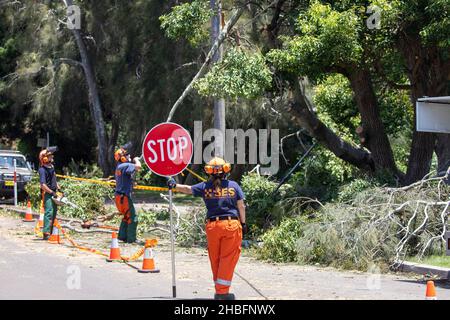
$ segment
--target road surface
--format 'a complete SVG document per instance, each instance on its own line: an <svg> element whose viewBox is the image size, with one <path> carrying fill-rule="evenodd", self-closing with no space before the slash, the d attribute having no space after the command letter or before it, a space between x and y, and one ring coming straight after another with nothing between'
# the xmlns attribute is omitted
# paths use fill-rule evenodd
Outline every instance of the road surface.
<svg viewBox="0 0 450 320"><path fill-rule="evenodd" d="M134 269L142 264L141 260L128 265L122 263L109 263L101 256L77 250L65 241L64 245L52 245L37 239L33 234L34 223L27 224L17 217L5 213L0 211L0 299L172 299L170 245L164 242L157 246L155 261L161 272L156 274L140 274ZM259 261L247 256L245 251L237 266L232 288L238 299L367 299L371 300L384 299L424 299L426 282L417 280L417 276L402 274L383 274L341 271L330 268L323 268L290 264L271 264ZM178 248L176 253L177 299L210 299L214 294L206 249L182 249ZM92 245L95 240L99 248L108 253L109 235L101 234L83 242ZM450 291L447 283L437 283L437 299L450 299ZM139 246L120 243L121 253L127 255L136 251ZM82 244L86 235L78 235Z"/></svg>

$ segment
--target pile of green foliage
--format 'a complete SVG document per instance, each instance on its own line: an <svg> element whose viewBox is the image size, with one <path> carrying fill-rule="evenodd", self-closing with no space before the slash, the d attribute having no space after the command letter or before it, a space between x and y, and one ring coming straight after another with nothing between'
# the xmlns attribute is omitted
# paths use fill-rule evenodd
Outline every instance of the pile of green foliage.
<svg viewBox="0 0 450 320"><path fill-rule="evenodd" d="M78 206L80 208L74 208L68 205L58 207L58 212L61 216L86 220L92 219L100 215L103 215L107 213L105 205L105 201L113 198L113 189L108 186L83 182L68 180L59 180L58 183L68 200ZM38 175L35 175L30 183L27 184L26 189L34 210L38 210L41 202L41 195Z"/></svg>
<svg viewBox="0 0 450 320"><path fill-rule="evenodd" d="M137 212L138 216L138 226L137 231L138 235L144 235L148 234L155 225L155 223L157 219L158 212L151 210L147 210L141 209L141 210Z"/></svg>
<svg viewBox="0 0 450 320"><path fill-rule="evenodd" d="M343 188L338 198L346 203L337 201L328 203L312 215L304 214L284 219L280 225L262 235L263 245L257 252L258 258L279 262L296 262L302 264L317 264L348 269L365 270L374 263L384 269L396 266L399 261L411 256L421 257L436 254L443 254L445 247L441 237L446 221L441 218L450 189L441 182L435 181L419 184L407 189L392 189L384 187L377 187L365 180L356 180Z"/></svg>
<svg viewBox="0 0 450 320"><path fill-rule="evenodd" d="M202 210L196 209L192 209L180 219L179 225L176 231L176 238L177 244L183 247L206 247L206 238L205 225L204 220L205 214Z"/></svg>

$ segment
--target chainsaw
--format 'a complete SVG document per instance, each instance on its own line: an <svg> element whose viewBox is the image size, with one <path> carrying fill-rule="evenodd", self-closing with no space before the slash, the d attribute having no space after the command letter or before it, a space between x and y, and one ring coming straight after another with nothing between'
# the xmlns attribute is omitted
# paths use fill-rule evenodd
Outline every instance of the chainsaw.
<svg viewBox="0 0 450 320"><path fill-rule="evenodd" d="M59 206L63 206L68 205L76 209L80 209L80 207L73 203L69 201L70 200L66 197L65 197L63 193L57 192L57 197L52 197L53 202ZM89 229L90 227L94 227L98 225L99 224L93 223L90 221L83 221L81 225L85 230L85 228Z"/></svg>
<svg viewBox="0 0 450 320"><path fill-rule="evenodd" d="M57 192L57 197L52 197L53 202L59 206L69 205L70 206L76 209L81 209L77 205L69 201L70 200L66 197L65 197L63 193Z"/></svg>

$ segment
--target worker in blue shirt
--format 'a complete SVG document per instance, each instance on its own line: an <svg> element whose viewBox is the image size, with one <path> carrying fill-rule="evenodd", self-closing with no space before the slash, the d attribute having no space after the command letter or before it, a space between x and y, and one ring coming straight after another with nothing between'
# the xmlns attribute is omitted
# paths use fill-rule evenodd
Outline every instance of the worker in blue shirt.
<svg viewBox="0 0 450 320"><path fill-rule="evenodd" d="M54 154L57 150L57 147L49 147L49 148L42 150L39 154L40 167L38 171L39 175L43 206L45 210L44 214L43 231L43 239L47 241L53 230L53 226L57 213L57 207L52 198L53 197L57 198L57 191L61 191L57 182L55 169L54 166Z"/></svg>
<svg viewBox="0 0 450 320"><path fill-rule="evenodd" d="M247 232L245 205L244 203L245 197L243 192L239 185L235 182L227 179L227 175L231 170L231 165L220 158L214 157L205 167L205 172L210 176L209 180L192 186L176 184L173 178L168 181L169 188L175 188L179 192L196 196L202 197L207 208L206 229L208 248L208 252L215 285L215 299L222 300L234 300L235 296L229 292L235 267L238 261L241 251L242 236Z"/></svg>
<svg viewBox="0 0 450 320"><path fill-rule="evenodd" d="M116 151L114 155L117 165L115 172L115 179L116 183L115 192L115 203L119 212L123 217L119 230L118 239L128 243L132 243L136 242L137 234L138 217L135 210L132 199L133 181L135 173L141 169L142 165L138 157L135 157L132 162L129 154L128 147L121 147ZM99 219L99 221L105 221L112 217L107 215L106 217Z"/></svg>

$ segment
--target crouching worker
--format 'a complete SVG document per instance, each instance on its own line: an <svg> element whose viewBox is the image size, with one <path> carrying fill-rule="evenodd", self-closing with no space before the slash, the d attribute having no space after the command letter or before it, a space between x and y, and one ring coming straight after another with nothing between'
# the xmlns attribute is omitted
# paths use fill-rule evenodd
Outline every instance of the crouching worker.
<svg viewBox="0 0 450 320"><path fill-rule="evenodd" d="M38 172L39 174L42 199L44 206L45 211L44 215L43 236L43 240L48 240L49 236L53 231L53 225L56 218L57 212L57 206L52 199L52 197L57 197L56 192L60 190L56 177L56 173L53 165L54 161L53 155L57 151L57 147L50 147L43 150L39 153L39 157L40 167Z"/></svg>
<svg viewBox="0 0 450 320"><path fill-rule="evenodd" d="M206 230L208 251L215 287L215 299L222 300L235 300L235 295L229 292L235 268L241 252L241 246L243 234L247 233L246 217L243 192L237 183L227 179L227 175L231 170L231 165L220 158L215 157L205 167L205 172L211 177L207 182L203 182L192 186L176 184L173 178L168 181L169 188L176 188L177 191L187 194L191 194L203 198L207 209Z"/></svg>
<svg viewBox="0 0 450 320"><path fill-rule="evenodd" d="M135 210L132 199L133 180L136 172L140 170L142 166L138 157L134 158L132 163L129 153L129 146L124 146L117 150L114 155L115 161L118 163L115 171L115 180L116 184L115 191L115 203L119 212L123 217L119 230L118 239L128 243L134 243L137 239L137 233L138 217ZM101 221L110 220L115 214L102 217L97 220Z"/></svg>

